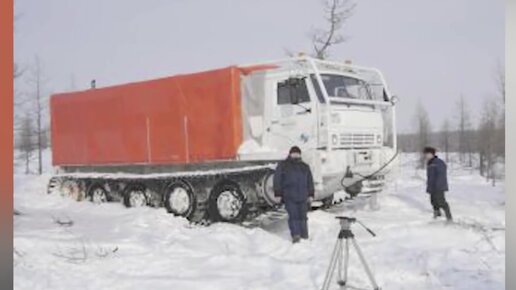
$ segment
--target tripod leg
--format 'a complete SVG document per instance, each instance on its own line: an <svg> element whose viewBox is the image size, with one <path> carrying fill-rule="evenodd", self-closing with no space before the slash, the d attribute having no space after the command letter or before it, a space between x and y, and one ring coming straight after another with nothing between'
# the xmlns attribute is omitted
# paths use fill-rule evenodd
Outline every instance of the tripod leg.
<svg viewBox="0 0 516 290"><path fill-rule="evenodd" d="M343 247L342 246L342 239L337 239L330 261L326 275L323 283L322 290L326 290L329 289L330 283L334 273L335 267L337 260L337 255L339 251L339 248Z"/></svg>
<svg viewBox="0 0 516 290"><path fill-rule="evenodd" d="M342 262L343 250L343 246L342 239L338 250L337 257L337 272L338 276L337 277L337 281L339 281L339 284L342 279Z"/></svg>
<svg viewBox="0 0 516 290"><path fill-rule="evenodd" d="M375 290L379 289L379 288L371 271L368 265L358 244L354 238L352 238L352 241L361 262L372 285Z"/></svg>
<svg viewBox="0 0 516 290"><path fill-rule="evenodd" d="M339 256L338 278L337 283L338 281L339 286L343 287L346 285L347 281L348 268L349 254L349 241L346 237L345 242L345 247L343 250L341 244L341 252ZM344 268L342 268L342 260L344 260Z"/></svg>
<svg viewBox="0 0 516 290"><path fill-rule="evenodd" d="M344 280L343 278L344 284L347 282L348 274L349 256L349 239L346 239L345 246L344 266Z"/></svg>

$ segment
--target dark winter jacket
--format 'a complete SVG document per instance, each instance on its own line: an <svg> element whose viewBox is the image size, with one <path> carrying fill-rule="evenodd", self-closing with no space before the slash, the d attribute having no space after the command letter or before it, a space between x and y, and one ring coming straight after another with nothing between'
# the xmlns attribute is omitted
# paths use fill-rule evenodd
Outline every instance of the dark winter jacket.
<svg viewBox="0 0 516 290"><path fill-rule="evenodd" d="M431 194L437 192L443 192L449 190L448 186L447 175L447 167L444 161L435 156L435 157L428 161L427 166L427 192Z"/></svg>
<svg viewBox="0 0 516 290"><path fill-rule="evenodd" d="M284 202L306 202L309 196L314 197L314 186L312 174L309 166L300 159L293 159L289 157L285 160L279 163L274 174L273 184L275 196L282 197Z"/></svg>

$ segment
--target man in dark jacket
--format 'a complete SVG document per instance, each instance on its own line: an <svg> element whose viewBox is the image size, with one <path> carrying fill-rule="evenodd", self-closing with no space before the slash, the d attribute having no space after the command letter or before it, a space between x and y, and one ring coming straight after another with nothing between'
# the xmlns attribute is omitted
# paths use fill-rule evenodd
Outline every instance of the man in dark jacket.
<svg viewBox="0 0 516 290"><path fill-rule="evenodd" d="M309 205L309 202L314 195L314 187L312 174L309 166L301 160L301 151L299 147L295 146L290 149L289 155L286 160L279 163L274 174L273 184L275 196L280 197L285 204L285 208L289 216L288 223L293 243L297 243L301 238L308 239L307 213Z"/></svg>
<svg viewBox="0 0 516 290"><path fill-rule="evenodd" d="M429 147L425 147L423 152L427 161L427 187L426 191L430 194L430 198L434 213L434 218L440 217L441 213L440 208L444 210L447 220L452 222L452 217L450 208L445 198L445 192L449 190L447 178L447 167L444 161L437 157L435 148Z"/></svg>

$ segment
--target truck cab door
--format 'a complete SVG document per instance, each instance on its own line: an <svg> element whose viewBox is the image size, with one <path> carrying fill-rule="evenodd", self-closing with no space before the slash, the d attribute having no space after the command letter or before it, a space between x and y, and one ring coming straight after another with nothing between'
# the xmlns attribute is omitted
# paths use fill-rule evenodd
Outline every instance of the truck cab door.
<svg viewBox="0 0 516 290"><path fill-rule="evenodd" d="M317 148L317 131L318 121L316 101L311 99L307 84L307 78L286 78L280 79L273 83L272 113L267 128L270 145L281 152L287 152L290 147L295 145L304 148Z"/></svg>

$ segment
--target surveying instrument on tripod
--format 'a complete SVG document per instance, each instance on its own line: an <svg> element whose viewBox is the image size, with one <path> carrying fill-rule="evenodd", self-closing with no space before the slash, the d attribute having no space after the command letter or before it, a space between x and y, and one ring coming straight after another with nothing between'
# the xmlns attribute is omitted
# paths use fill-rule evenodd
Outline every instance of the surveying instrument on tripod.
<svg viewBox="0 0 516 290"><path fill-rule="evenodd" d="M374 290L380 290L358 244L355 239L352 231L351 230L351 224L357 222L373 236L376 236L375 233L355 218L352 217L338 216L337 219L339 219L341 228L339 232L336 244L333 251L328 269L323 283L322 290L328 290L335 270L337 269L337 282L340 287L344 288L351 287L347 284L348 280L349 253L350 241L354 247L362 264Z"/></svg>

